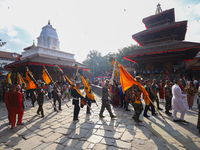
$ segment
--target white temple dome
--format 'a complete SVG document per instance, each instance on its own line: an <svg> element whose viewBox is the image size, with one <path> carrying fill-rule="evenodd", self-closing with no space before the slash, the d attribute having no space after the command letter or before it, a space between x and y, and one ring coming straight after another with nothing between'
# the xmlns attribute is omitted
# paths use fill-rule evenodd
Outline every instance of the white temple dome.
<svg viewBox="0 0 200 150"><path fill-rule="evenodd" d="M58 36L56 30L57 29L54 29L50 23L50 20L47 25L43 27L39 37L37 38L38 40L38 46L40 46L45 47L50 49L59 50L59 43Z"/></svg>
<svg viewBox="0 0 200 150"><path fill-rule="evenodd" d="M58 39L58 35L57 34L56 29L55 29L49 24L47 25L46 26L42 28L42 30L40 34L40 36L47 37L52 37Z"/></svg>

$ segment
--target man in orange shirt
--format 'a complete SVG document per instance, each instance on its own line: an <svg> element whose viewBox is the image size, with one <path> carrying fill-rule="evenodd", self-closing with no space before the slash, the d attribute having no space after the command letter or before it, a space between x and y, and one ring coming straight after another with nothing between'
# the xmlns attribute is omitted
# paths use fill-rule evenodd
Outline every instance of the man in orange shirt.
<svg viewBox="0 0 200 150"><path fill-rule="evenodd" d="M16 114L18 114L18 120L17 125L21 125L23 124L22 122L23 112L24 114L22 103L22 95L20 91L21 89L20 85L17 85L16 87L16 91L11 94L9 98L9 103L11 114L11 129L15 127L16 119Z"/></svg>
<svg viewBox="0 0 200 150"><path fill-rule="evenodd" d="M5 93L4 98L6 106L8 112L8 116L9 124L11 124L11 116L10 112L9 99L10 95L14 92L15 92L15 85L12 85L10 89L10 90Z"/></svg>

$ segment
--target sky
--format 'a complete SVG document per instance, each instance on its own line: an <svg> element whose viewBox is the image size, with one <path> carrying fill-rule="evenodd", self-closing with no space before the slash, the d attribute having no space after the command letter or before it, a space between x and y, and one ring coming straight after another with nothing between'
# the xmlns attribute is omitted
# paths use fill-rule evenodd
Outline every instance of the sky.
<svg viewBox="0 0 200 150"><path fill-rule="evenodd" d="M108 54L109 52L113 53L118 52L118 50L128 46L136 44L136 42L132 39L131 35L146 29L141 19L155 14L157 4L160 3L163 11L168 9L175 8L175 21L179 21L188 20L188 24L186 36L186 41L200 42L200 0L120 0L45 0L0 0L0 12L1 16L0 25L0 39L7 44L0 48L1 51L16 52L21 54L24 48L32 45L34 39L37 45L37 40L43 27L48 24L48 20L50 20L52 27L56 29L60 43L60 50L63 51L75 54L75 59L79 62L83 62L86 58L89 51L96 50L100 52L104 55Z"/></svg>

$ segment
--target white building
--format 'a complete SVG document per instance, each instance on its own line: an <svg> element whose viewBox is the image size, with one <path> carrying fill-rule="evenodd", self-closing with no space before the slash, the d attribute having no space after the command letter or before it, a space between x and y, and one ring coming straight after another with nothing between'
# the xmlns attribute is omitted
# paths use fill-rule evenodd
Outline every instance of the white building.
<svg viewBox="0 0 200 150"><path fill-rule="evenodd" d="M60 44L58 37L56 30L57 29L54 29L50 23L49 21L48 24L42 28L42 30L39 37L37 38L38 42L36 47L34 43L31 47L28 47L24 49L26 51L22 52L22 56L21 60L26 60L24 59L30 58L35 56L39 56L49 58L57 58L61 60L75 61L74 56L74 54L69 53L61 51L60 52L59 42Z"/></svg>

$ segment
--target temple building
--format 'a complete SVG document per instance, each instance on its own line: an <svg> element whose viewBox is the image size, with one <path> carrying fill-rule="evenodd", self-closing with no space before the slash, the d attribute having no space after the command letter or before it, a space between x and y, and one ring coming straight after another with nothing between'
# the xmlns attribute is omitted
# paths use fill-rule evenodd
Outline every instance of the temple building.
<svg viewBox="0 0 200 150"><path fill-rule="evenodd" d="M44 65L47 69L50 75L52 76L53 80L57 80L62 82L62 78L58 72L54 71L54 66L57 65L62 68L62 69L69 78L71 78L75 75L76 71L76 68L73 68L74 64L78 64L79 68L79 72L85 71L89 69L83 64L76 62L76 61L73 54L66 52L60 50L58 35L57 34L56 29L53 28L49 21L47 25L43 27L39 37L37 39L37 47L33 41L33 45L26 48L24 48L24 52L22 52L21 58L13 63L6 65L5 68L11 70L14 75L16 72L20 72L24 77L25 75L26 67L24 66L27 66L32 73L36 80L42 79L42 73L43 67Z"/></svg>
<svg viewBox="0 0 200 150"><path fill-rule="evenodd" d="M187 29L187 21L183 21L175 22L174 9L170 9L165 11L161 11L160 4L158 4L156 14L143 19L143 23L145 24L146 30L140 32L133 35L132 34L132 38L140 45L140 48L134 50L125 55L123 58L130 61L138 64L140 69L139 72L144 76L153 77L151 78L157 77L166 79L170 79L174 77L178 77L183 75L187 75L190 79L193 76L191 68L190 61L197 61L198 57L196 57L200 49L200 43L189 42L185 41L185 36Z"/></svg>

